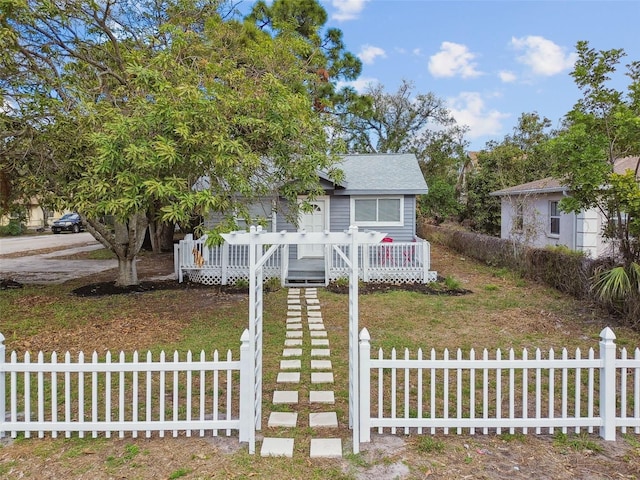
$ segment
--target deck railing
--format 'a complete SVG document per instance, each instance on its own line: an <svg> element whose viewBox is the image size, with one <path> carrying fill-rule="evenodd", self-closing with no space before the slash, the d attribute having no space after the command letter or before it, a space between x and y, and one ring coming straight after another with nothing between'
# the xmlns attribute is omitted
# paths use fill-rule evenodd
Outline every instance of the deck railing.
<svg viewBox="0 0 640 480"><path fill-rule="evenodd" d="M180 282L184 281L185 276L192 282L214 285L234 284L239 280L249 280L249 254L247 245L230 245L225 243L220 246L207 246L207 235L195 240L189 235L174 248L175 272ZM430 243L422 239L417 239L413 242L398 242L363 245L359 247L359 276L364 282L427 283L437 280L437 273L430 270ZM263 269L264 279L273 278L285 279L289 263L289 247L284 245L268 259ZM325 245L325 268L328 279L332 281L349 275L349 268L344 260L331 245ZM343 252L348 253L350 245L337 245Z"/></svg>

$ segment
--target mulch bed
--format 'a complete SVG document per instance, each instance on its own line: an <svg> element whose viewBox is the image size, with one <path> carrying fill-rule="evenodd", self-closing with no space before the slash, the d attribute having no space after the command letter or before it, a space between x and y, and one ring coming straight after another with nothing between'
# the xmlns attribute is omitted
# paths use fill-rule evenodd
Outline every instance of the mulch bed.
<svg viewBox="0 0 640 480"><path fill-rule="evenodd" d="M417 283L361 283L358 290L360 294L386 293L392 291L396 291L400 290L421 293L427 295L439 295L458 296L472 293L472 290L460 289L449 289L443 283L437 282L427 284ZM330 292L341 294L349 294L349 285L339 285L333 282L326 287Z"/></svg>
<svg viewBox="0 0 640 480"><path fill-rule="evenodd" d="M86 285L72 290L71 294L81 297L94 297L110 295L132 294L136 294L155 291L170 290L209 289L221 293L233 294L248 293L248 287L222 286L220 285L210 286L198 283L186 282L180 283L174 280L168 281L142 281L139 285L125 286L116 286L114 282L103 282Z"/></svg>

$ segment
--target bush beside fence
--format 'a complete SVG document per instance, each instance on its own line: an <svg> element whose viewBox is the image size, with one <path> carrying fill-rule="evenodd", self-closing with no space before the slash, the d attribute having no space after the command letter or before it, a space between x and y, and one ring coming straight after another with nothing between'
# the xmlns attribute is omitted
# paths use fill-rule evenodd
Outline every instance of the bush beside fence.
<svg viewBox="0 0 640 480"><path fill-rule="evenodd" d="M598 269L613 266L612 259L589 259L580 253L561 248L537 248L525 247L512 241L468 231L452 226L435 226L421 220L418 225L418 234L432 243L444 245L464 255L491 266L509 268L528 278L544 283L579 299L586 299L610 311L613 305L598 301L591 292L591 278ZM640 305L632 305L630 299L621 307L614 310L632 326L638 326L635 312L640 312Z"/></svg>

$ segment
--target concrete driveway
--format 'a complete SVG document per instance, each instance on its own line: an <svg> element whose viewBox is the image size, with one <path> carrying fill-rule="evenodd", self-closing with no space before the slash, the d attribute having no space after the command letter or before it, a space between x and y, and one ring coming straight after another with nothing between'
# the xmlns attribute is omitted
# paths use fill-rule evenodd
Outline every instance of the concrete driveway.
<svg viewBox="0 0 640 480"><path fill-rule="evenodd" d="M0 238L0 278L9 279L25 284L42 284L63 283L69 280L84 277L89 277L94 274L117 267L117 260L71 260L63 258L74 254L104 248L87 232L78 234L69 234L10 237Z"/></svg>

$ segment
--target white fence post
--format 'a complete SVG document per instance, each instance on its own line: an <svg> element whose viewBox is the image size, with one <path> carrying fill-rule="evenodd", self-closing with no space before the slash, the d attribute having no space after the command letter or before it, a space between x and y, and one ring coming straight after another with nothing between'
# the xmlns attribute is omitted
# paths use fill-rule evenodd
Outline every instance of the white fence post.
<svg viewBox="0 0 640 480"><path fill-rule="evenodd" d="M370 377L370 356L371 352L370 339L370 335L367 329L364 327L360 334L359 355L360 356L359 363L360 398L359 419L355 420L360 422L360 442L371 442L370 433L370 404L371 400Z"/></svg>
<svg viewBox="0 0 640 480"><path fill-rule="evenodd" d="M249 330L245 329L241 337L240 360L240 388L239 411L239 419L240 423L239 434L239 442L248 442L250 439L249 429L253 428L253 395L251 383L251 377L253 374L252 361L249 343L250 335ZM250 454L252 448L250 444Z"/></svg>
<svg viewBox="0 0 640 480"><path fill-rule="evenodd" d="M616 345L614 341L616 337L613 331L608 326L599 333L601 338L600 345L600 357L602 364L600 371L600 404L599 406L602 425L600 428L600 436L607 441L616 441L616 398L617 394L616 389Z"/></svg>
<svg viewBox="0 0 640 480"><path fill-rule="evenodd" d="M6 418L6 380L5 376L4 365L6 361L5 355L6 355L5 337L0 333L0 438L3 438L5 436L4 425Z"/></svg>

